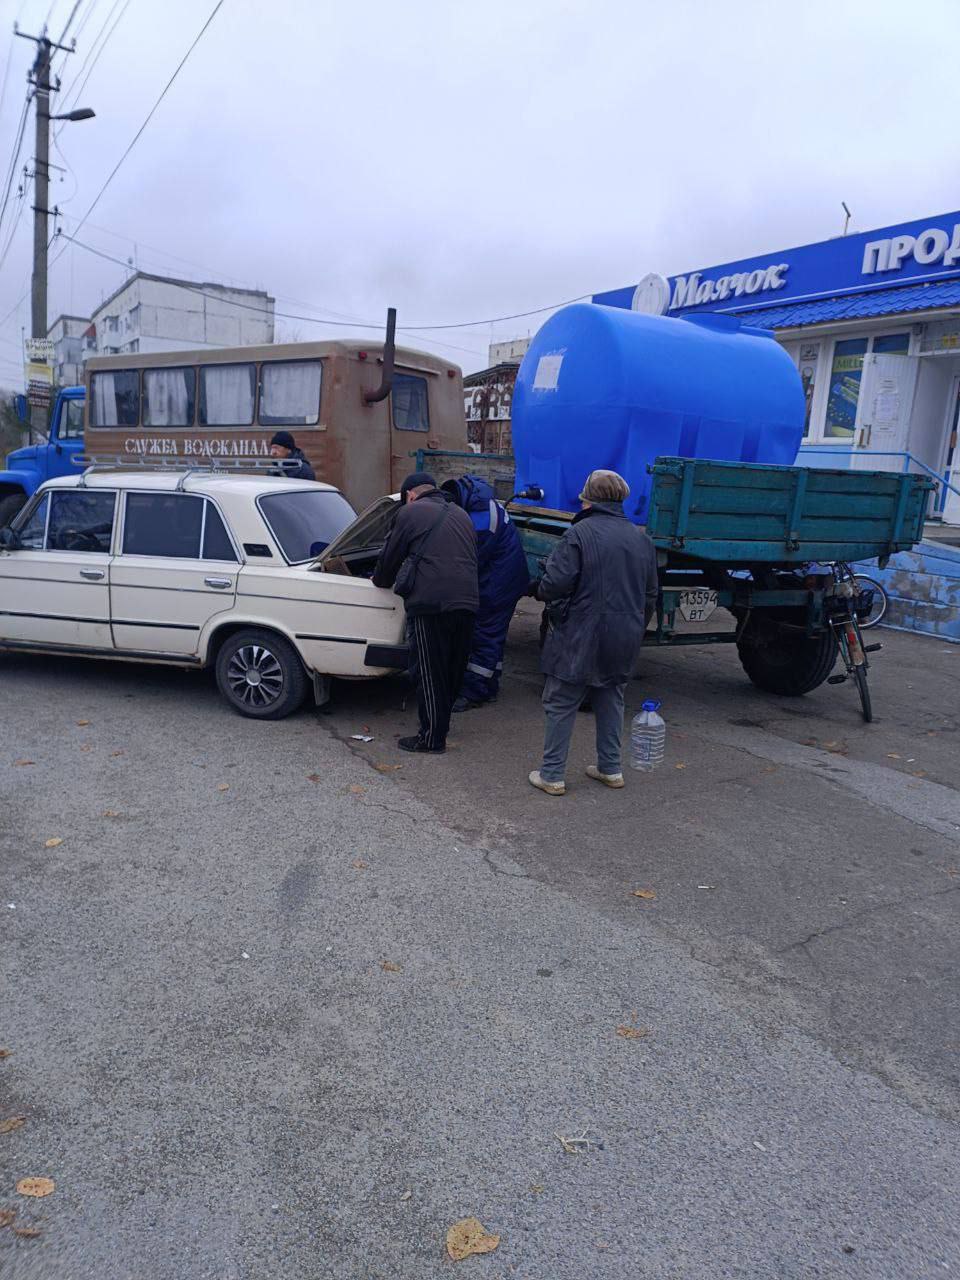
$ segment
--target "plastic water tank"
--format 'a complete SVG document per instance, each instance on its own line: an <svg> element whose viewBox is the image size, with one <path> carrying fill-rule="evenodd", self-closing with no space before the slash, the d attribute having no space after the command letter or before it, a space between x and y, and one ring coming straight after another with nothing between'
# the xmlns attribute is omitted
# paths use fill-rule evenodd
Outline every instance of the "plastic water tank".
<svg viewBox="0 0 960 1280"><path fill-rule="evenodd" d="M734 317L707 313L686 319L655 316L591 304L576 304L558 311L536 334L518 372L511 410L517 489L539 484L547 496L537 504L560 510L577 510L584 479L598 467L620 472L632 487L626 508L632 520L644 522L651 481L646 467L660 456L793 465L801 441L806 406L797 367L769 331L743 325Z"/></svg>

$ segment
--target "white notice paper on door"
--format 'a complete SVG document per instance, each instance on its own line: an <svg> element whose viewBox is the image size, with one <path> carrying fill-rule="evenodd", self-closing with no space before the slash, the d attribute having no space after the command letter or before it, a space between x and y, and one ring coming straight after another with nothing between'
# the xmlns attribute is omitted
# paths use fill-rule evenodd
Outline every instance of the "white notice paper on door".
<svg viewBox="0 0 960 1280"><path fill-rule="evenodd" d="M538 362L533 385L535 390L555 390L558 386L559 375L563 359L563 354L541 356Z"/></svg>

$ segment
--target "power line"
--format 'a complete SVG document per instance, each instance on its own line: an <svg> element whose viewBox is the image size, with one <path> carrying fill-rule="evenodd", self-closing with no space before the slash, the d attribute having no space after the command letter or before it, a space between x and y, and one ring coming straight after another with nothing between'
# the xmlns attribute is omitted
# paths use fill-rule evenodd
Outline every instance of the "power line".
<svg viewBox="0 0 960 1280"><path fill-rule="evenodd" d="M94 40L78 72L67 89L61 102L61 109L64 113L76 103L87 84L98 61L129 6L130 0L116 0L103 25ZM97 46L116 9L122 2L123 7L116 20L100 46ZM65 126L65 122L61 122L56 132L57 137ZM85 76L82 75L89 62L90 64ZM89 61L93 55L93 63Z"/></svg>
<svg viewBox="0 0 960 1280"><path fill-rule="evenodd" d="M165 86L135 135L123 153L78 224L76 230L80 229L100 200L127 157L143 133L185 64L209 27L225 0L217 1L205 22Z"/></svg>
<svg viewBox="0 0 960 1280"><path fill-rule="evenodd" d="M62 44L65 39L80 7L84 0L76 0L57 43Z"/></svg>
<svg viewBox="0 0 960 1280"><path fill-rule="evenodd" d="M398 325L397 329L405 332L430 331L479 327L496 322L540 314L583 299L592 295L582 295L578 298L553 304L530 311L505 316L448 325ZM368 329L381 327L379 321L345 321L274 310L274 316L278 318L341 328ZM65 232L60 232L61 237L96 256L126 268L130 265L121 259L96 248ZM202 285L181 281L181 286L202 296L221 301L221 297L204 289ZM230 306L262 313L262 307L231 300ZM434 339L440 345L445 345Z"/></svg>
<svg viewBox="0 0 960 1280"><path fill-rule="evenodd" d="M2 226L3 218L6 211L23 142L29 105L29 95L25 100L18 129L17 139L15 143L7 175L4 194L0 208L0 226Z"/></svg>

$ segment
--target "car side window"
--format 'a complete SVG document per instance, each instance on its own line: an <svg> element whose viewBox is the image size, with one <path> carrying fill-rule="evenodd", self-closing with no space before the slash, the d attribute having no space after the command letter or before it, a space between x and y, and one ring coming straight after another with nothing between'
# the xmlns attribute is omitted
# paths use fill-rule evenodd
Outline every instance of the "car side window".
<svg viewBox="0 0 960 1280"><path fill-rule="evenodd" d="M114 519L115 494L111 491L84 489L64 491L56 490L49 493L51 504L47 543L47 549L79 552L110 553Z"/></svg>
<svg viewBox="0 0 960 1280"><path fill-rule="evenodd" d="M47 514L49 506L49 495L45 494L39 503L25 520L16 530L19 538L19 549L28 550L42 550L44 546L46 527Z"/></svg>
<svg viewBox="0 0 960 1280"><path fill-rule="evenodd" d="M202 558L223 561L237 561L237 556L221 517L216 507L208 500L206 506L206 513L204 523Z"/></svg>
<svg viewBox="0 0 960 1280"><path fill-rule="evenodd" d="M127 493L123 533L122 554L134 555L199 559L204 501L203 497L166 491L157 493L141 492Z"/></svg>

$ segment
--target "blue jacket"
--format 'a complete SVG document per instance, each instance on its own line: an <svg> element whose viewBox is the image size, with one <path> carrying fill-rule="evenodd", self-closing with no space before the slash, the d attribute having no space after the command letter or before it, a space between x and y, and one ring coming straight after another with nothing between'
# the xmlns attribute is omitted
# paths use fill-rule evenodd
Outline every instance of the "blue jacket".
<svg viewBox="0 0 960 1280"><path fill-rule="evenodd" d="M477 535L480 612L514 606L530 584L526 558L517 531L503 505L496 501L491 485L480 476L467 475L444 485L444 489L452 493L456 502L469 514Z"/></svg>

